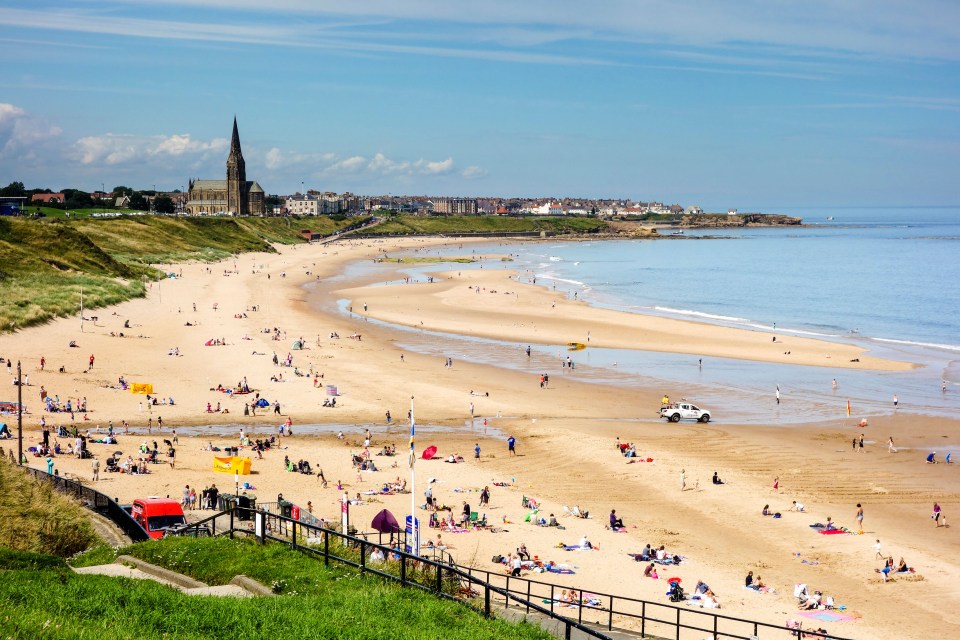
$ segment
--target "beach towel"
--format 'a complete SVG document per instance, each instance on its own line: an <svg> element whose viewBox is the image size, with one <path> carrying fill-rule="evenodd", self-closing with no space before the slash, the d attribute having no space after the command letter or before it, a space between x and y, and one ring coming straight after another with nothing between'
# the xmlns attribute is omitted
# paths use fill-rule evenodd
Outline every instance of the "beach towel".
<svg viewBox="0 0 960 640"><path fill-rule="evenodd" d="M547 571L550 572L560 574L576 574L572 569L556 567L547 567Z"/></svg>
<svg viewBox="0 0 960 640"><path fill-rule="evenodd" d="M564 546L563 549L567 551L585 551L600 550L596 545L591 548L584 548L578 545L573 545L571 546Z"/></svg>
<svg viewBox="0 0 960 640"><path fill-rule="evenodd" d="M811 611L798 612L800 616L817 620L824 622L839 622L855 620L856 619L852 616L834 611L826 610L815 610Z"/></svg>
<svg viewBox="0 0 960 640"><path fill-rule="evenodd" d="M841 528L842 529L823 529L818 532L822 535L833 535L846 534L850 532L846 530Z"/></svg>

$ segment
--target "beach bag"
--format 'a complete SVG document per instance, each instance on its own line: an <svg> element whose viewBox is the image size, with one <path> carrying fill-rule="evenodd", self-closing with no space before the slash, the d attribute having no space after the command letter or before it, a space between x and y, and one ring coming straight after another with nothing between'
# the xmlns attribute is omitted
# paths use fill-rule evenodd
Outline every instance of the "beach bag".
<svg viewBox="0 0 960 640"><path fill-rule="evenodd" d="M499 555L494 555L492 558L492 562L497 563L501 563L505 560L503 556L498 554Z"/></svg>

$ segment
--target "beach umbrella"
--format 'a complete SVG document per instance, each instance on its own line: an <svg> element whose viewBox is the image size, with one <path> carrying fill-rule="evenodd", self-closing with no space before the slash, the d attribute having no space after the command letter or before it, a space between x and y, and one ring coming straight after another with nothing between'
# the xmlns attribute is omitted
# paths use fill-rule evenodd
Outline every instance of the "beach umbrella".
<svg viewBox="0 0 960 640"><path fill-rule="evenodd" d="M384 509L375 515L371 523L373 529L381 533L399 533L400 529L399 525L394 515L388 509Z"/></svg>
<svg viewBox="0 0 960 640"><path fill-rule="evenodd" d="M678 583L682 583L682 579L678 577L667 578L667 583L669 584Z"/></svg>
<svg viewBox="0 0 960 640"><path fill-rule="evenodd" d="M432 459L435 455L437 451L437 447L433 445L429 446L423 451L422 456L423 459L428 460Z"/></svg>

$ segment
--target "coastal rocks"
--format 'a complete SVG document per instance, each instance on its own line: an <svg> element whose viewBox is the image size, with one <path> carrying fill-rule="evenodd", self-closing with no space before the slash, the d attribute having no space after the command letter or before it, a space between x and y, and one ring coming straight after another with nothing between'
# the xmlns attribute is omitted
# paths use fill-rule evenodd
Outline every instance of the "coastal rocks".
<svg viewBox="0 0 960 640"><path fill-rule="evenodd" d="M724 214L712 214L686 215L681 218L681 227L692 228L728 228L754 226L797 226L802 224L802 218L798 218L779 214L769 214L751 213L734 215Z"/></svg>

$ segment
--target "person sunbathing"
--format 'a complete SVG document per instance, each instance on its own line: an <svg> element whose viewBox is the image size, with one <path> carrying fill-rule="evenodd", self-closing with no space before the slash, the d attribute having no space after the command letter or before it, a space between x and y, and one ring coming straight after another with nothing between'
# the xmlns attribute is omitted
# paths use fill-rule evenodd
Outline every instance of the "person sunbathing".
<svg viewBox="0 0 960 640"><path fill-rule="evenodd" d="M814 594L807 596L806 600L801 604L800 603L800 608L806 610L816 609L819 606L822 595L820 591L815 591Z"/></svg>

